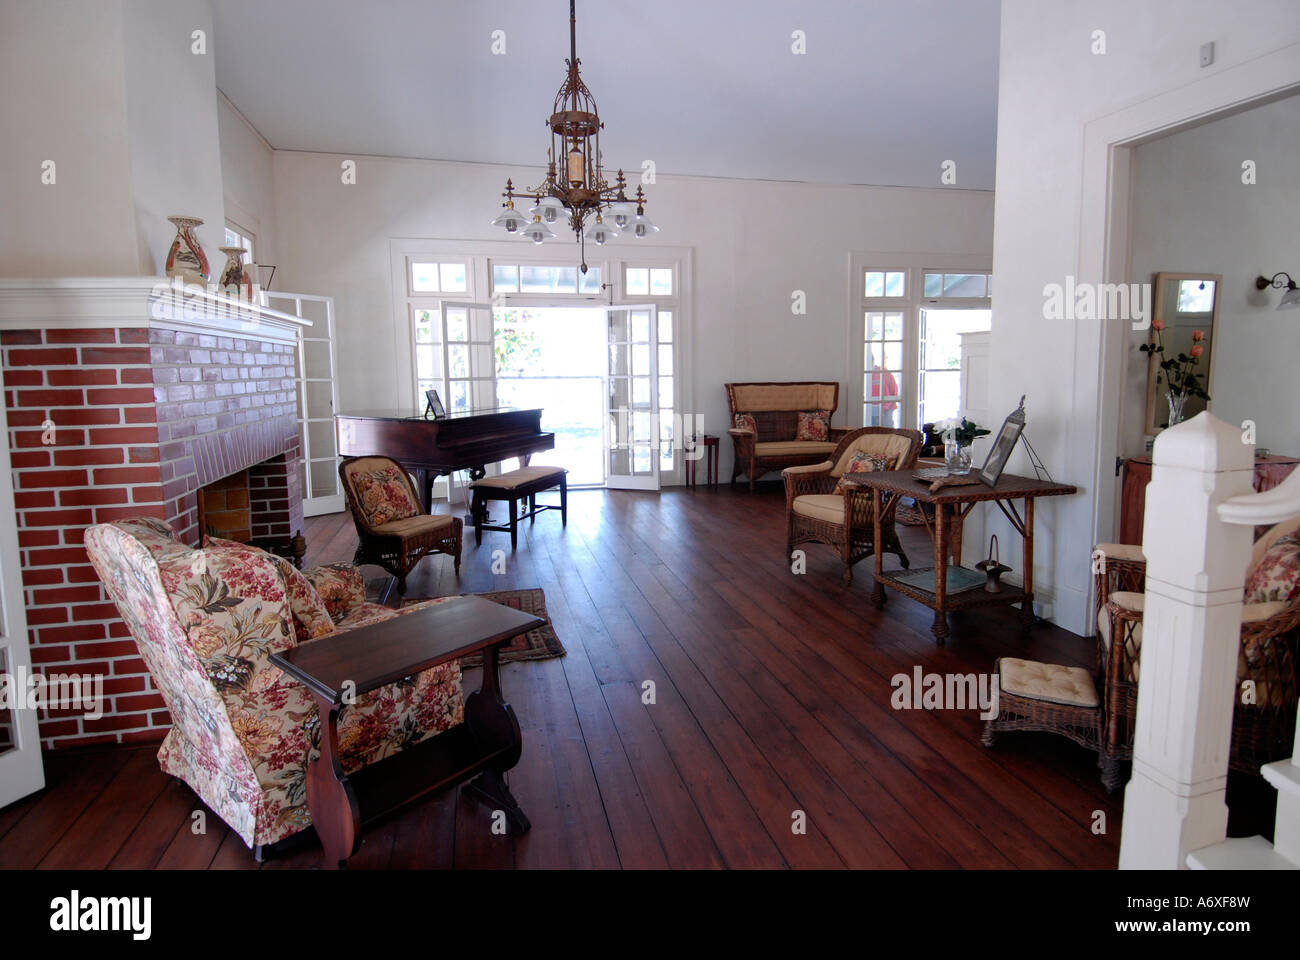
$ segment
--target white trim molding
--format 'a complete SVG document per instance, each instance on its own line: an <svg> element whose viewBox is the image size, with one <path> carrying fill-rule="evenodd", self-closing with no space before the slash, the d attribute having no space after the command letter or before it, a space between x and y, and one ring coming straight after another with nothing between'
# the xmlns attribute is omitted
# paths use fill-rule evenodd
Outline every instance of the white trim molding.
<svg viewBox="0 0 1300 960"><path fill-rule="evenodd" d="M310 321L258 304L225 296L210 286L206 288L167 277L93 277L63 278L0 279L0 330L58 327L72 329L134 327L154 327L225 336L238 335L296 344L299 329L312 326Z"/></svg>

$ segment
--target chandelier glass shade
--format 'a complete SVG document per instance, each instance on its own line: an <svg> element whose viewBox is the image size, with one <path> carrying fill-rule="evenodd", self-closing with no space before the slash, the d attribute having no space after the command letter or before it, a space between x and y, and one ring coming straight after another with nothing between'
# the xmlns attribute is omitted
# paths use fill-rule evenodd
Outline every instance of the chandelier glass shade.
<svg viewBox="0 0 1300 960"><path fill-rule="evenodd" d="M580 76L576 47L576 23L575 0L570 0L570 57L566 60L567 74L556 96L548 123L551 133L546 175L541 185L517 191L509 178L503 193L505 209L491 223L539 244L556 237L549 226L566 220L583 250L582 272L586 273L585 243L588 239L599 246L626 233L641 239L660 229L644 216L645 195L639 185L633 198L626 195L627 181L621 169L611 184L605 176L599 136L603 127L594 98ZM515 198L534 201L527 217L514 210Z"/></svg>

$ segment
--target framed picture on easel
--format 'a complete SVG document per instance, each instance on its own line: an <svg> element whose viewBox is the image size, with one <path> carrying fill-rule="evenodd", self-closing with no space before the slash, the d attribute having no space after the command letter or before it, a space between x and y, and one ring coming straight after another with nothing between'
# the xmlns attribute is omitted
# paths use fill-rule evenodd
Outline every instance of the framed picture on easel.
<svg viewBox="0 0 1300 960"><path fill-rule="evenodd" d="M995 487L1025 427L1024 396L1022 396L1018 408L1006 418L994 441L984 465L979 472L978 479L987 486Z"/></svg>
<svg viewBox="0 0 1300 960"><path fill-rule="evenodd" d="M427 403L424 415L426 418L432 415L433 419L442 419L446 417L446 412L441 400L436 389L428 389L425 393Z"/></svg>

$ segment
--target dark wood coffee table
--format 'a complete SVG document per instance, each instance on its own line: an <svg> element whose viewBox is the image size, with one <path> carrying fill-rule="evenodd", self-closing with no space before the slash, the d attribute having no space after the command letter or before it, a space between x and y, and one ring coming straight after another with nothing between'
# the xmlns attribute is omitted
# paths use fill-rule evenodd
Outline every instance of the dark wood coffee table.
<svg viewBox="0 0 1300 960"><path fill-rule="evenodd" d="M931 631L941 645L950 632L945 614L951 610L1020 603L1022 625L1027 631L1033 620L1033 548L1034 502L1037 497L1070 495L1078 492L1074 486L1008 474L1004 474L992 489L981 482L959 486L945 486L932 493L930 484L914 479L915 469L845 474L843 481L872 490L875 544L882 542L882 506L886 492L892 497L883 507L892 514L902 496L935 506L933 521L919 510L934 546L934 567L903 571L883 571L883 551L875 551L875 584L871 601L879 608L885 605L886 585L936 611ZM978 502L995 502L1023 539L1022 587L1007 583L999 593L988 593L981 586L949 594L947 585L950 549L954 566L961 566L962 522ZM902 581L898 577L934 571L933 591ZM1013 501L1024 500L1023 519Z"/></svg>
<svg viewBox="0 0 1300 960"><path fill-rule="evenodd" d="M524 833L531 827L501 775L516 765L521 753L521 730L514 711L501 697L498 669L500 647L520 635L545 624L544 620L478 597L463 596L402 616L307 642L269 658L276 666L305 685L317 704L321 721L320 754L307 768L306 797L329 867L342 867L360 845L363 824L372 822L429 793L477 777L465 790L492 808L503 810L512 829ZM339 754L337 723L345 701L430 668L481 651L483 655L481 688L465 698L465 722L413 746L346 775Z"/></svg>

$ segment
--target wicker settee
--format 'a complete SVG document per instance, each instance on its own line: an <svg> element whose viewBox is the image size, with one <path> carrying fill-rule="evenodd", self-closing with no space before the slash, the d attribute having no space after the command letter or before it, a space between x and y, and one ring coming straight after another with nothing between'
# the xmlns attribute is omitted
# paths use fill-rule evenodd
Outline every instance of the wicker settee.
<svg viewBox="0 0 1300 960"><path fill-rule="evenodd" d="M827 461L848 428L830 427L830 421L838 405L839 384L835 382L804 382L729 383L725 384L730 408L730 434L734 445L734 458L731 479L732 486L742 474L747 476L751 492L758 478L769 472ZM801 432L801 414L824 413L825 435L814 430Z"/></svg>

